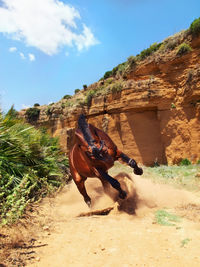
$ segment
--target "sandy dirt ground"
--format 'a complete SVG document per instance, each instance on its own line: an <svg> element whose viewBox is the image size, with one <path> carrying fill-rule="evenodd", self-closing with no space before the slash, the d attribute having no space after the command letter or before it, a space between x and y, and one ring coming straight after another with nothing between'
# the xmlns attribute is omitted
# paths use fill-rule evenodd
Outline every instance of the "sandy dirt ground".
<svg viewBox="0 0 200 267"><path fill-rule="evenodd" d="M73 182L67 186L54 198L45 199L37 209L36 220L29 232L32 237L33 244L19 253L26 255L26 266L34 267L89 266L95 267L106 266L118 266L122 267L133 266L164 267L170 266L177 267L200 267L200 199L196 194L187 191L175 189L167 185L154 184L149 180L140 177L132 176L133 181L127 178L125 174L122 174L118 177L124 189L129 192L126 200L118 203L114 203L111 198L104 194L100 183L98 179L90 178L86 184L89 195L92 197L93 204L92 211L104 209L110 207L114 207L112 211L106 216L97 215L91 216L79 217L80 213L86 213L90 211L87 207ZM156 223L155 216L156 211L162 209L181 217L180 222L175 222L173 226L166 226ZM116 194L111 189L110 194ZM13 266L14 263L10 264L4 266ZM132 214L135 208L135 214Z"/></svg>

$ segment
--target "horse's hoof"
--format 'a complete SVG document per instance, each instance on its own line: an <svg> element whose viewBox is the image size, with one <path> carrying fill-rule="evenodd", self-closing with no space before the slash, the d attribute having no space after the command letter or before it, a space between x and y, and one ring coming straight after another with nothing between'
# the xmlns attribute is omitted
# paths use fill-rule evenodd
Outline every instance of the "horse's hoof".
<svg viewBox="0 0 200 267"><path fill-rule="evenodd" d="M88 201L85 201L88 207L91 208L91 200L86 200Z"/></svg>
<svg viewBox="0 0 200 267"><path fill-rule="evenodd" d="M142 175L143 173L143 172L142 168L137 167L134 169L134 173L137 175Z"/></svg>
<svg viewBox="0 0 200 267"><path fill-rule="evenodd" d="M119 194L119 198L124 199L126 198L127 194L126 192L122 190Z"/></svg>

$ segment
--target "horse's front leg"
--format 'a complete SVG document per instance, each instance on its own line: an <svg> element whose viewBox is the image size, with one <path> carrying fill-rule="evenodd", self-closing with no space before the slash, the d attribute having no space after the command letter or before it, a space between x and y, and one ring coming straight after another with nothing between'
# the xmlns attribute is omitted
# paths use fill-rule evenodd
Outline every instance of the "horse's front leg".
<svg viewBox="0 0 200 267"><path fill-rule="evenodd" d="M143 172L142 168L138 167L138 166L135 160L130 158L125 154L122 152L121 152L118 158L121 158L122 160L123 161L129 165L130 167L134 169L134 173L137 175L142 175L143 173Z"/></svg>
<svg viewBox="0 0 200 267"><path fill-rule="evenodd" d="M119 196L121 199L125 199L127 195L127 193L123 190L122 189L120 183L115 179L111 177L108 173L101 170L102 169L97 169L98 174L97 176L102 180L106 180L109 184L110 182L111 186L117 190L118 190L119 194Z"/></svg>
<svg viewBox="0 0 200 267"><path fill-rule="evenodd" d="M87 178L82 176L76 171L73 169L71 169L71 173L74 181L79 191L83 197L85 202L88 206L90 209L91 205L91 199L88 195L85 187L85 182Z"/></svg>

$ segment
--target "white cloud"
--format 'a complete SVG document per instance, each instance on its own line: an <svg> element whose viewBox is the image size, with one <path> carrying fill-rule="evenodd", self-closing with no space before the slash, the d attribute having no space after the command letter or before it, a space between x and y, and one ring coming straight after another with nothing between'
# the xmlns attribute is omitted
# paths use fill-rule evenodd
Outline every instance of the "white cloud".
<svg viewBox="0 0 200 267"><path fill-rule="evenodd" d="M35 55L30 53L31 54L28 54L30 62L31 61L35 61Z"/></svg>
<svg viewBox="0 0 200 267"><path fill-rule="evenodd" d="M13 53L11 52L16 52L17 50L17 48L15 47L10 47L9 50L9 52Z"/></svg>
<svg viewBox="0 0 200 267"><path fill-rule="evenodd" d="M22 59L25 60L26 59L25 55L21 52L19 54Z"/></svg>
<svg viewBox="0 0 200 267"><path fill-rule="evenodd" d="M49 55L56 54L61 47L66 46L76 46L79 51L85 48L87 48L98 43L89 27L83 24L82 28L77 26L76 20L81 20L80 14L74 7L64 3L59 0L1 0L5 6L0 6L0 31L13 39L23 41L26 45L35 47L40 50Z"/></svg>

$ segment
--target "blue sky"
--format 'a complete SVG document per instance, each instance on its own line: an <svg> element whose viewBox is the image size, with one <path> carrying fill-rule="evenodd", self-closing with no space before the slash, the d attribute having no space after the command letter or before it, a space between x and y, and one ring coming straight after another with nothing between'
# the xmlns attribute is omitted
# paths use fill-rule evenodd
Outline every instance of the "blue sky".
<svg viewBox="0 0 200 267"><path fill-rule="evenodd" d="M172 0L155 1L147 0L103 0L99 1L83 0L64 1L58 0L0 0L0 105L5 112L14 104L17 110L39 103L41 105L59 101L65 94L73 94L75 89L82 89L83 84L90 84L100 79L106 72L127 59L131 55L135 55L155 42L159 42L171 35L189 27L192 21L200 16L200 0L187 0Z"/></svg>

